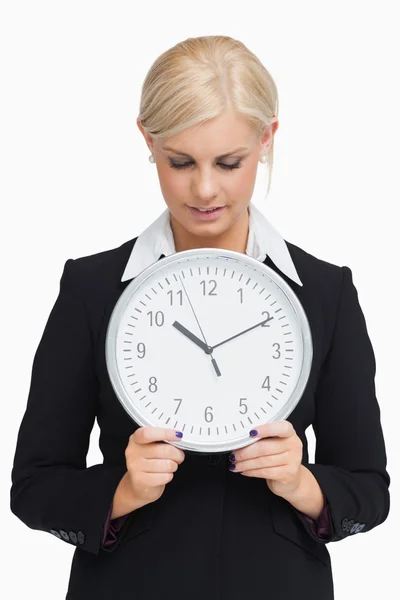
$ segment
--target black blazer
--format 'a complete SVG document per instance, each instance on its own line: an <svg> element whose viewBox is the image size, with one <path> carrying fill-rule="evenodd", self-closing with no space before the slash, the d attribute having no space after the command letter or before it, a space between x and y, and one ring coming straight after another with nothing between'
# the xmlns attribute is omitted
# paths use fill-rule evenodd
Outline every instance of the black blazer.
<svg viewBox="0 0 400 600"><path fill-rule="evenodd" d="M126 471L125 451L130 436L138 426L125 411L114 392L108 376L105 359L105 335L110 315L119 297L130 281L120 281L136 237L114 249L66 261L56 302L50 314L33 361L31 384L26 409L19 430L12 473L11 511L30 528L45 531L75 546L66 600L109 600L112 595L121 600L172 600L179 596L196 600L238 600L247 597L311 600L330 600L334 598L332 574L328 543L316 540L307 521L289 502L271 493L264 480L241 476L227 470L228 454L212 455L188 453L159 500L130 513L115 544L108 549L102 547L103 530L116 487ZM360 533L364 534L385 521L389 512L389 477L386 467L386 453L374 383L375 359L350 268L322 261L293 244L286 242L304 286L299 286L281 272L267 256L265 263L281 275L297 294L309 319L313 341L313 360L310 376L301 400L288 418L303 442L303 463L315 475L330 506L334 534L332 543ZM86 457L95 417L100 429L99 443L105 462L86 468ZM305 431L311 424L316 436L315 464L309 462ZM59 590L56 598L62 597L66 590Z"/></svg>

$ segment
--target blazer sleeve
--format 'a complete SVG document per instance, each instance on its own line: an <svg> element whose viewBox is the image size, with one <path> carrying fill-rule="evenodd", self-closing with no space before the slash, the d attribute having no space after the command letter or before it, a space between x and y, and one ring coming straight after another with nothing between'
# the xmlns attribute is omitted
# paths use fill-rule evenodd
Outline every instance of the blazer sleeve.
<svg viewBox="0 0 400 600"><path fill-rule="evenodd" d="M317 519L313 519L307 515L298 511L299 517L305 519L309 523L311 527L311 531L314 537L321 541L327 542L332 541L333 531L332 523L329 504L327 502L326 497L324 497L324 505L322 511Z"/></svg>
<svg viewBox="0 0 400 600"><path fill-rule="evenodd" d="M107 519L104 529L102 548L104 549L112 547L118 539L118 533L122 528L125 522L129 515L124 515L111 520L113 505L111 505Z"/></svg>
<svg viewBox="0 0 400 600"><path fill-rule="evenodd" d="M315 418L313 424L316 440L315 463L305 465L315 476L329 505L333 530L331 541L338 541L361 532L367 532L385 521L390 510L390 477L386 469L387 461L385 445L380 418L380 410L376 396L374 379L376 370L375 358L350 268L343 265L341 291L331 345L321 370L315 396ZM303 517L302 521L308 532L316 539L309 524Z"/></svg>
<svg viewBox="0 0 400 600"><path fill-rule="evenodd" d="M25 412L19 429L11 477L10 503L11 511L30 528L44 531L95 555L102 549L103 529L115 491L126 470L125 464L97 464L87 468L86 457L96 413L97 395L97 381L95 371L93 338L77 273L77 263L72 259L67 259L60 282L59 293L48 319L33 360L30 388Z"/></svg>

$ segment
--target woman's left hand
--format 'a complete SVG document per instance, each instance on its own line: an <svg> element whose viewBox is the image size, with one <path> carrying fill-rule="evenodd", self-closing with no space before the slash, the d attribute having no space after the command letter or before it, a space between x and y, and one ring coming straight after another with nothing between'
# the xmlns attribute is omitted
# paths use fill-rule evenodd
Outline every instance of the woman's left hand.
<svg viewBox="0 0 400 600"><path fill-rule="evenodd" d="M265 479L270 490L276 495L287 498L297 490L302 480L303 474L302 458L303 444L292 425L289 421L281 420L262 425L257 428L259 440L251 445L232 451L236 459L233 464L237 466L232 472L238 472L245 476L254 477Z"/></svg>

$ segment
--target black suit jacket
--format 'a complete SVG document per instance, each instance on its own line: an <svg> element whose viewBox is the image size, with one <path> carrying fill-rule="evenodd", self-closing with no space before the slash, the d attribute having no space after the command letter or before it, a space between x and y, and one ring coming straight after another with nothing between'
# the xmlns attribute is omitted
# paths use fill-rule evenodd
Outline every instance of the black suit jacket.
<svg viewBox="0 0 400 600"><path fill-rule="evenodd" d="M124 410L114 392L108 376L105 359L105 335L112 310L129 281L121 282L122 274L137 237L117 248L65 262L59 294L50 314L33 360L32 377L26 409L19 430L12 473L11 511L30 528L47 532L74 546L67 600L109 600L112 595L121 600L145 600L174 599L179 596L197 600L237 600L247 597L316 600L334 599L329 543L316 541L309 524L287 501L271 493L264 480L241 476L228 470L228 453L219 456L188 453L159 500L130 513L114 545L107 549L102 546L104 526L115 490L126 470L125 451L130 436L138 427ZM286 242L304 286L299 286L281 272L267 256L265 263L281 275L298 295L309 320L313 341L313 358L310 377L300 402L288 418L303 442L303 463L316 477L330 505L334 535L331 544L371 530L388 518L390 478L386 469L386 453L374 383L375 359L350 269L320 260L293 244ZM95 418L100 428L99 442L104 462L87 468L86 457ZM305 431L311 424L316 436L315 464L309 462ZM64 597L65 590L58 590L57 598Z"/></svg>

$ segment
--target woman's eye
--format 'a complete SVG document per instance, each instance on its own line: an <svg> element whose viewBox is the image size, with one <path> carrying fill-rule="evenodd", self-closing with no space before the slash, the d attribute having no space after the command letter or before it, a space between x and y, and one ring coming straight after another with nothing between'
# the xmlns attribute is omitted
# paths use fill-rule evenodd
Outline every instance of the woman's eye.
<svg viewBox="0 0 400 600"><path fill-rule="evenodd" d="M194 164L193 162L180 163L176 163L170 160L170 167L177 169L184 169ZM222 169L229 170L240 168L242 164L240 160L239 162L232 165L228 165L223 163L217 163Z"/></svg>

